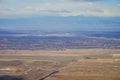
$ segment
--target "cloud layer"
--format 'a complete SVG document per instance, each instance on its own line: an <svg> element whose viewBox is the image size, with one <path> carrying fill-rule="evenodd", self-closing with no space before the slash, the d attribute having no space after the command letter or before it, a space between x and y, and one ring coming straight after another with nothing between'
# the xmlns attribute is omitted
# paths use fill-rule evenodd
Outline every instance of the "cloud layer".
<svg viewBox="0 0 120 80"><path fill-rule="evenodd" d="M100 3L100 0L57 0L56 2L51 0L43 1L42 0L40 1L34 0L36 1L30 0L24 0L26 1L21 0L20 3L18 0L14 1L16 0L11 0L11 3L10 0L5 0L5 1L0 0L0 3L1 1L4 3L1 3L0 7L0 16L1 18L8 17L20 17L33 16L37 15L41 16L45 15L43 16L82 16L80 15L85 16L90 16L107 17L113 17L120 16L120 8L119 3L111 4L112 2L110 4L106 3L102 4L97 2L96 4L96 1L99 1ZM75 1L73 2L77 1L79 3L73 3L68 1ZM12 5L15 4L14 6ZM24 2L26 3L23 3ZM30 4L27 4L28 3Z"/></svg>

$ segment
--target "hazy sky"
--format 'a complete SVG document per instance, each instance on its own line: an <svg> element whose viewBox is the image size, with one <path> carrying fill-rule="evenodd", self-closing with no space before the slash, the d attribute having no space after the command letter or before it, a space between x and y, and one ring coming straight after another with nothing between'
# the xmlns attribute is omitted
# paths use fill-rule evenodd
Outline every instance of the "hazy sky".
<svg viewBox="0 0 120 80"><path fill-rule="evenodd" d="M70 31L89 30L115 30L119 31L120 29L120 0L0 0L0 29L10 29L17 30L15 29L22 30L30 30L35 29L33 30L54 31Z"/></svg>

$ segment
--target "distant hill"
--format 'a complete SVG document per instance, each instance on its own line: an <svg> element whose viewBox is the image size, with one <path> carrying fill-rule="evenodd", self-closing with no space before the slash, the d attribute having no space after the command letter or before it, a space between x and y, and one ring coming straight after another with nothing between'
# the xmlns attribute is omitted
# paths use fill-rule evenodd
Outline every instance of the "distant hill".
<svg viewBox="0 0 120 80"><path fill-rule="evenodd" d="M21 34L22 32L9 30L4 29L0 29L0 34Z"/></svg>
<svg viewBox="0 0 120 80"><path fill-rule="evenodd" d="M12 35L18 36L16 35L23 36L33 36L48 37L68 37L79 36L83 35L82 36L97 37L113 38L120 38L120 31L78 31L64 32L43 32L38 30L34 31L36 30L15 30L17 31L13 30L15 31L12 30L0 29L0 35L7 35L11 36L9 35L14 36Z"/></svg>
<svg viewBox="0 0 120 80"><path fill-rule="evenodd" d="M78 35L83 35L93 37L98 37L111 38L120 38L120 31L75 31L77 32L72 32Z"/></svg>
<svg viewBox="0 0 120 80"><path fill-rule="evenodd" d="M17 33L9 30L6 30L0 29L0 34L15 34Z"/></svg>

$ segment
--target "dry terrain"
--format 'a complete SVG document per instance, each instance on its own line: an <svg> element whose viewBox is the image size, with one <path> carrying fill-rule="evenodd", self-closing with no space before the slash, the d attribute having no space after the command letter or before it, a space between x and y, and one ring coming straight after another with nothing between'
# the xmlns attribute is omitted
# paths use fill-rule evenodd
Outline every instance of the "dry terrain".
<svg viewBox="0 0 120 80"><path fill-rule="evenodd" d="M24 50L0 50L0 76L6 75L13 76L20 78L22 78L18 80L120 80L120 50L118 49L69 49L65 50Z"/></svg>

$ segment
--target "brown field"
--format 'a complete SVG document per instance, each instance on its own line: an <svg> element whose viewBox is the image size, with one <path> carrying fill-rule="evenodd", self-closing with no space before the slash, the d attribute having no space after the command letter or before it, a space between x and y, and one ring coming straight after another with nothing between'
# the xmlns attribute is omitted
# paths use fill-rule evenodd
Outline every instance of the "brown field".
<svg viewBox="0 0 120 80"><path fill-rule="evenodd" d="M0 75L6 75L15 76L23 78L23 80L39 80L44 77L47 76L46 78L42 80L120 80L120 50L118 49L66 49L68 50L52 51L54 50L49 51L45 50L0 50ZM57 70L58 71L57 73L53 73L52 75L48 75Z"/></svg>

